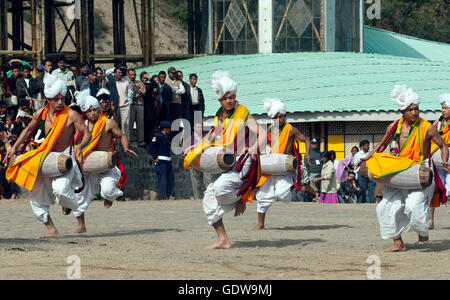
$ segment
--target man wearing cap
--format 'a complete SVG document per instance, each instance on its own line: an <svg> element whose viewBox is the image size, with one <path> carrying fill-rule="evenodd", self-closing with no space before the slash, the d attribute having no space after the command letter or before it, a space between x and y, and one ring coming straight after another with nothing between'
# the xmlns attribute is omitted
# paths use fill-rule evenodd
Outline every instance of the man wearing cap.
<svg viewBox="0 0 450 300"><path fill-rule="evenodd" d="M292 191L295 185L295 190L301 190L302 186L301 161L299 142L305 143L306 147L305 163L310 164L310 158L309 156L311 143L297 128L286 122L286 118L287 114L285 105L278 99L264 99L264 108L267 112L268 116L273 120L273 124L268 129L268 145L270 149L267 154L284 154L294 156L298 159L298 169L295 174L290 174L276 176L272 176L264 174L260 179L257 185L258 189L255 195L257 201L258 225L252 230L261 230L265 228L265 217L272 204L278 201L288 203L292 201ZM297 176L295 181L295 175Z"/></svg>
<svg viewBox="0 0 450 300"><path fill-rule="evenodd" d="M236 165L230 170L219 175L214 175L204 194L203 203L203 208L209 224L213 226L218 237L218 241L205 249L230 249L231 244L225 230L222 218L225 213L235 210L235 217L245 213L246 203L253 201L257 183L261 177L259 159L259 151L265 148L267 135L266 131L260 126L249 112L246 107L237 102L236 98L237 88L237 83L231 79L229 72L220 70L213 74L211 82L217 98L221 105L216 114L213 128L203 138L202 142L187 149L184 163L185 169L191 169L199 160L204 150L210 147L224 147L231 153L236 154Z"/></svg>
<svg viewBox="0 0 450 300"><path fill-rule="evenodd" d="M320 142L316 139L315 138L311 140L310 161L307 165L308 167L310 183L311 187L315 188L319 193L320 191L320 184L316 184L314 181L315 178L319 178L321 173L322 167L322 163L320 149Z"/></svg>
<svg viewBox="0 0 450 300"><path fill-rule="evenodd" d="M429 228L430 230L434 229L434 218L435 208L440 207L441 203L446 203L447 199L450 195L450 174L440 169L436 169L436 170L440 178L436 178L437 186L440 185L442 190L440 191L436 188L435 194L430 204L430 213ZM435 127L446 144L449 145L450 143L450 125L449 127L450 119L450 94L447 94L440 96L440 103L442 108L442 112L440 118L433 123L434 128ZM431 151L431 155L439 149L439 148L432 140Z"/></svg>
<svg viewBox="0 0 450 300"><path fill-rule="evenodd" d="M13 163L6 172L6 178L13 181L29 191L30 204L37 219L47 227L48 233L41 238L48 238L58 237L59 234L50 217L49 211L50 205L54 204L54 200L64 208L74 209L78 207L75 190L82 187L82 175L76 163L76 154L83 163L83 156L81 149L86 146L91 138L91 134L78 113L64 105L67 88L66 83L47 73L44 78L45 94L48 100L48 105L44 108L37 111L29 125L24 129L15 143L8 151L3 162L8 164L12 159ZM39 174L43 162L50 152L68 155L72 157L72 167L68 174L53 178L43 177ZM27 145L32 137L38 146L36 150L29 151L15 160L16 153ZM73 150L73 142L75 129L84 134L79 148Z"/></svg>
<svg viewBox="0 0 450 300"><path fill-rule="evenodd" d="M116 122L100 114L100 106L97 99L89 95L88 89L77 94L77 103L84 114L88 122L87 127L92 133L92 137L88 145L81 150L85 159L94 151L113 152L113 138L119 139L126 154L132 157L137 157L136 153L128 148L129 144L127 138L119 128ZM89 205L99 192L104 200L104 207L109 208L117 198L124 194L117 186L121 176L121 171L116 167L102 173L85 175L85 185L83 191L77 195L78 208L72 212L77 219L78 225L73 233L77 234L86 232L84 215Z"/></svg>
<svg viewBox="0 0 450 300"><path fill-rule="evenodd" d="M155 166L155 170L157 174L158 182L157 192L158 196L158 200L165 200L175 198L175 185L171 154L171 142L170 138L171 132L171 123L163 120L160 124L160 133L156 134L155 136L149 144L147 150L152 155Z"/></svg>
<svg viewBox="0 0 450 300"><path fill-rule="evenodd" d="M116 120L116 116L115 116L113 108L111 107L110 96L110 92L105 88L101 88L98 92L96 96L99 102L100 108L100 113L105 116L109 119L113 119Z"/></svg>
<svg viewBox="0 0 450 300"><path fill-rule="evenodd" d="M361 159L356 166L365 161L369 172L374 178L379 178L404 171L419 164L430 167L429 155L430 157L431 140L440 148L444 168L449 171L448 161L449 153L447 146L434 126L427 121L419 117L419 110L420 98L410 87L409 89L404 85L396 85L390 96L395 101L402 116L399 120L390 124L382 141L367 157ZM415 231L419 236L419 244L424 244L429 238L428 225L430 201L433 195L435 185L433 180L432 184L426 188L414 190L403 189L386 186L383 195L383 199L377 206L377 215L380 226L381 238L394 240L394 245L386 249L385 252L394 252L407 251L401 236L404 229L410 224L408 231ZM392 143L394 148L400 149L396 157L382 152Z"/></svg>

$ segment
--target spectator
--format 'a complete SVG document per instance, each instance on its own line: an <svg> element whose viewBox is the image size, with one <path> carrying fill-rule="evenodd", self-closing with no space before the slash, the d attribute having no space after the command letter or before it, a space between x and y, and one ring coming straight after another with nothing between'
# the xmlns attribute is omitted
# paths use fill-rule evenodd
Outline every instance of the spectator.
<svg viewBox="0 0 450 300"><path fill-rule="evenodd" d="M31 73L31 68L27 66L24 66L22 72L22 78L20 78L17 82L16 86L17 90L17 94L19 103L24 100L29 100L33 98L36 90L37 91L38 90L36 82L34 78L32 78Z"/></svg>
<svg viewBox="0 0 450 300"><path fill-rule="evenodd" d="M98 67L95 69L97 73L97 77L98 77L101 83L101 88L103 88L105 87L107 82L106 77L106 75L104 69L102 67Z"/></svg>
<svg viewBox="0 0 450 300"><path fill-rule="evenodd" d="M89 88L90 86L89 81L90 83L89 74L89 66L87 62L82 62L80 66L80 75L77 76L75 82L76 90L78 91L82 91Z"/></svg>
<svg viewBox="0 0 450 300"><path fill-rule="evenodd" d="M141 82L136 80L136 71L133 69L128 69L128 77L132 83L133 89L133 102L131 106L130 113L130 129L132 133L134 126L136 122L136 139L138 147L146 147L144 132L144 114L145 110L144 105L144 98L146 95L147 89L145 84L142 80L145 78L145 74L141 74L140 78Z"/></svg>
<svg viewBox="0 0 450 300"><path fill-rule="evenodd" d="M16 107L18 104L17 85L17 81L20 80L21 76L21 65L18 63L14 63L11 68L12 73L10 78L7 78L7 82L9 87L9 94L5 96L10 100L6 99L6 100L8 107Z"/></svg>
<svg viewBox="0 0 450 300"><path fill-rule="evenodd" d="M111 107L110 96L110 92L105 88L101 88L95 97L98 99L101 110L101 114L105 116L109 119L113 119L116 120L117 118L114 113L114 111Z"/></svg>
<svg viewBox="0 0 450 300"><path fill-rule="evenodd" d="M353 171L353 159L358 152L359 152L359 148L357 146L353 146L355 147L352 147L351 152L352 159L349 165L348 166L349 170Z"/></svg>
<svg viewBox="0 0 450 300"><path fill-rule="evenodd" d="M348 178L347 181L342 182L340 186L339 193L340 202L343 203L357 203L360 196L360 188L358 185L356 178L356 174L353 172L349 172Z"/></svg>
<svg viewBox="0 0 450 300"><path fill-rule="evenodd" d="M316 184L314 181L314 179L319 177L321 172L322 168L321 154L319 148L320 144L318 140L316 139L312 139L311 142L310 158L309 173L309 177L311 184L311 186L319 191L320 191L320 185Z"/></svg>
<svg viewBox="0 0 450 300"><path fill-rule="evenodd" d="M88 72L89 83L90 95L94 97L96 97L96 96L98 92L102 87L102 82L97 76L97 71L94 69L90 69Z"/></svg>
<svg viewBox="0 0 450 300"><path fill-rule="evenodd" d="M190 115L189 119L191 124L202 120L204 116L205 108L205 103L203 93L201 89L197 87L198 78L196 74L191 74L189 77L189 88L187 88L186 93L188 100L191 105ZM199 117L199 120L195 120L195 115L196 111Z"/></svg>
<svg viewBox="0 0 450 300"><path fill-rule="evenodd" d="M36 98L34 102L34 109L37 110L43 107L46 101L46 98L44 92L44 84L43 80L46 73L51 73L53 69L53 64L51 60L47 59L45 59L41 67L40 65L38 68L38 72L40 72L39 76L36 79Z"/></svg>
<svg viewBox="0 0 450 300"><path fill-rule="evenodd" d="M0 107L0 125L3 126L6 124L6 119L8 115L8 109L6 104L4 103L2 103Z"/></svg>
<svg viewBox="0 0 450 300"><path fill-rule="evenodd" d="M175 186L174 175L171 160L171 152L170 148L171 144L170 138L171 132L171 123L164 121L160 125L161 132L154 137L149 145L147 149L152 156L155 164L155 170L157 175L158 181L158 189L157 187L158 200L165 200L169 199L174 198L175 194Z"/></svg>
<svg viewBox="0 0 450 300"><path fill-rule="evenodd" d="M321 172L321 176L313 180L314 183L321 182L320 203L337 204L338 202L338 197L337 193L338 191L336 183L337 183L334 165L332 161L332 156L331 152L327 151L323 153L321 158L323 165Z"/></svg>
<svg viewBox="0 0 450 300"><path fill-rule="evenodd" d="M182 98L186 91L185 90L184 86L178 76L177 70L173 67L168 68L168 77L165 81L167 85L171 87L172 91L172 96L170 104L170 114L171 122L180 118L182 118L183 113L182 106Z"/></svg>
<svg viewBox="0 0 450 300"><path fill-rule="evenodd" d="M120 126L122 131L127 137L130 141L130 128L129 124L130 114L130 107L133 102L133 89L130 81L124 78L123 75L126 68L122 65L115 68L112 75L109 75L109 70L106 72L108 80L107 87L111 94L111 104L114 108L115 113L118 117Z"/></svg>
<svg viewBox="0 0 450 300"><path fill-rule="evenodd" d="M70 72L71 71L73 75L72 81L73 80L79 75L78 69L76 65L71 65L69 68Z"/></svg>
<svg viewBox="0 0 450 300"><path fill-rule="evenodd" d="M162 105L162 112L160 116L159 122L164 121L170 121L171 119L171 115L170 110L172 95L173 94L172 90L170 86L166 84L166 71L162 71L158 74L160 82L159 84L160 88L160 101Z"/></svg>
<svg viewBox="0 0 450 300"><path fill-rule="evenodd" d="M182 84L185 91L185 92L182 96L182 105L181 107L182 111L181 118L186 121L184 122L189 122L190 127L190 131L193 132L193 125L190 121L191 112L192 108L192 103L190 97L188 96L188 92L190 89L190 84L187 83L183 81L184 76L182 71L178 70L180 71L177 71L177 79L182 82L180 83Z"/></svg>
<svg viewBox="0 0 450 300"><path fill-rule="evenodd" d="M368 193L369 203L376 203L375 196L375 191L376 183L371 181L370 180L359 175L359 171L360 167L359 167L353 171L355 171L357 180L358 180L358 184L361 189L361 195L358 201L360 203L367 203L367 195ZM370 143L367 139L360 142L360 150L354 157L352 161L353 165L359 162L363 158L367 157L370 153Z"/></svg>
<svg viewBox="0 0 450 300"><path fill-rule="evenodd" d="M68 87L71 86L73 87L73 79L74 75L73 72L68 69L67 68L67 61L65 55L60 55L62 56L59 56L56 62L58 68L53 71L51 75L54 75L59 79L65 82Z"/></svg>
<svg viewBox="0 0 450 300"><path fill-rule="evenodd" d="M6 74L5 70L1 67L0 68L0 103L2 103L5 101L7 93L8 95L9 93L9 87L7 81Z"/></svg>
<svg viewBox="0 0 450 300"><path fill-rule="evenodd" d="M146 71L143 78L144 82L148 77L149 79L146 83L146 94L144 98L144 114L145 118L144 127L144 140L147 145L156 133L157 126L159 126L158 117L161 113L162 107L160 100L159 77L155 74L150 80L149 75Z"/></svg>

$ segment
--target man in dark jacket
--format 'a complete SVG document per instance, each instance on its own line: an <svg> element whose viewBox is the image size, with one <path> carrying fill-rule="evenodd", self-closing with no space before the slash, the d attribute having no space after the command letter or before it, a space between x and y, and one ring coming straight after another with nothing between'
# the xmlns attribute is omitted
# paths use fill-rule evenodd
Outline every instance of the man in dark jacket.
<svg viewBox="0 0 450 300"><path fill-rule="evenodd" d="M205 103L203 94L201 89L196 85L199 77L195 74L191 74L189 77L190 84L186 91L187 98L190 104L190 111L189 118L191 125L196 123L201 122L204 116L205 108ZM196 115L197 112L197 117Z"/></svg>
<svg viewBox="0 0 450 300"><path fill-rule="evenodd" d="M355 179L356 175L354 172L350 172L347 181L344 182L340 184L340 188L338 192L339 197L342 202L346 203L357 203L359 197L361 193L361 189L358 185L356 178Z"/></svg>
<svg viewBox="0 0 450 300"><path fill-rule="evenodd" d="M165 83L166 77L167 75L165 71L161 71L158 75L159 76L160 84L159 83L160 89L160 100L162 104L162 113L159 121L166 121L170 122L171 120L171 115L170 108L172 97L172 92L173 94L171 87L169 86Z"/></svg>
<svg viewBox="0 0 450 300"><path fill-rule="evenodd" d="M24 66L22 72L22 79L21 77L18 81L17 79L16 85L17 95L19 104L21 100L27 100L28 97L33 98L34 93L39 90L38 89L38 88L34 78L32 78L31 73L31 68L27 66Z"/></svg>

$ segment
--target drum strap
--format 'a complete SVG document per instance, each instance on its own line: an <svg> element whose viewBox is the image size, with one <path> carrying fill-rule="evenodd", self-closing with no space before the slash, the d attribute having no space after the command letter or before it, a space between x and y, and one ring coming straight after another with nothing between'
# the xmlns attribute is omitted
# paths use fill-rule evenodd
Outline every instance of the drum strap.
<svg viewBox="0 0 450 300"><path fill-rule="evenodd" d="M294 176L293 178L294 187L297 191L301 190L302 186L302 177L301 158L300 151L298 143L297 143L294 138L293 144L294 154L298 162L297 177L297 181L296 181Z"/></svg>
<svg viewBox="0 0 450 300"><path fill-rule="evenodd" d="M85 179L83 171L79 163L78 159L75 159L78 168L79 168L82 178L82 187L78 188L80 189L75 190L75 193L78 194L82 192L84 190L85 186ZM72 142L70 148L70 156L72 156L72 150L74 147L75 143L74 138L74 133L72 136Z"/></svg>

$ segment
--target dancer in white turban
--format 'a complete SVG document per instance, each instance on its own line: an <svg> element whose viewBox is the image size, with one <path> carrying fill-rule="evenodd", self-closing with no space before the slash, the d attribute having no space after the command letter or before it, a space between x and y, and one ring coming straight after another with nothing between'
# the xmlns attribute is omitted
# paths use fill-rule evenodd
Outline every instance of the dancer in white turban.
<svg viewBox="0 0 450 300"><path fill-rule="evenodd" d="M76 95L77 103L80 107L86 118L86 125L92 133L92 138L88 145L82 148L83 155L86 159L93 151L98 151L113 152L113 138L118 138L121 142L125 153L133 157L137 157L136 153L128 148L128 141L126 136L119 128L116 122L100 114L100 106L97 99L89 95L90 90L86 89ZM77 195L78 208L72 212L77 219L78 226L72 233L77 234L86 232L85 218L85 214L91 202L97 194L100 194L104 200L104 207L109 208L116 199L124 194L117 186L121 176L121 172L116 165L112 169L98 174L85 174L85 186L82 192Z"/></svg>
<svg viewBox="0 0 450 300"><path fill-rule="evenodd" d="M420 98L413 90L403 85L396 85L391 95L402 115L401 119L389 125L385 136L382 141L367 157L362 159L357 165L365 160L369 172L374 178L378 178L405 171L411 167L420 164L430 167L429 157L432 140L440 148L445 167L448 171L447 161L449 153L446 145L434 126L419 116L419 110ZM424 244L429 238L428 227L429 209L430 201L433 195L435 185L434 180L431 185L423 189L412 190L395 188L387 186L383 193L383 199L377 206L377 215L380 226L381 238L394 240L394 245L384 250L388 252L406 251L406 246L400 236L409 223L409 231L415 231L419 236L419 244ZM400 150L398 156L392 156L383 152L392 141Z"/></svg>
<svg viewBox="0 0 450 300"><path fill-rule="evenodd" d="M226 233L222 218L227 212L235 210L235 217L243 214L246 208L246 203L253 200L254 192L258 180L259 162L258 151L265 145L266 131L257 124L254 118L244 106L238 103L236 99L237 85L230 77L229 71L218 71L213 74L211 82L214 91L221 106L216 115L214 128L209 132L199 144L187 149L184 164L185 168L190 169L192 164L201 156L202 150L211 147L225 147L232 153L236 155L237 164L230 170L220 175L212 176L212 182L206 189L203 200L203 207L209 224L213 226L218 236L218 241L205 249L225 249L230 248L231 244ZM254 142L249 138L250 134L256 137ZM243 141L243 145L238 143Z"/></svg>
<svg viewBox="0 0 450 300"><path fill-rule="evenodd" d="M302 189L302 185L309 184L309 179L306 172L306 168L302 168L301 157L299 150L299 142L305 143L306 147L305 162L309 164L310 160L309 154L311 145L309 140L296 128L286 122L287 113L285 105L278 99L264 99L264 106L268 116L273 120L273 124L268 128L268 144L269 148L266 154L284 154L294 156L298 159L298 169L296 173L276 176L272 176L263 174L257 185L259 188L256 193L258 218L258 224L253 230L261 230L265 228L265 217L272 204L278 201L289 203L292 199L292 191L294 187L298 190Z"/></svg>
<svg viewBox="0 0 450 300"><path fill-rule="evenodd" d="M5 157L5 163L12 159L19 149L23 149L33 136L38 145L37 149L28 152L19 157L7 171L7 179L12 180L29 191L30 204L37 219L47 227L48 233L41 238L51 238L60 236L51 219L49 212L50 205L54 204L54 200L64 208L77 209L78 205L75 190L82 187L81 173L76 163L75 154L83 161L82 149L73 150L73 140L75 129L83 133L84 137L81 143L83 147L87 145L91 137L90 132L84 124L79 114L64 105L67 88L64 82L58 79L53 75L46 74L44 78L45 87L44 91L48 101L47 106L37 111L29 125L22 132L15 144L8 151ZM43 177L40 174L43 162L50 152L72 156L72 169L65 175L53 178ZM36 132L40 133L36 137Z"/></svg>
<svg viewBox="0 0 450 300"><path fill-rule="evenodd" d="M434 196L430 204L430 212L431 214L429 222L429 229L431 230L435 228L434 218L435 208L440 207L441 203L446 203L447 199L450 195L450 174L441 169L437 169L438 174L440 178L435 178L437 183L440 187L441 191L436 191ZM449 127L450 119L450 94L447 94L440 96L440 102L442 109L441 117L432 124L437 130L446 144L449 145L450 143L450 125ZM432 143L431 148L431 152L432 154L440 148L436 144Z"/></svg>

